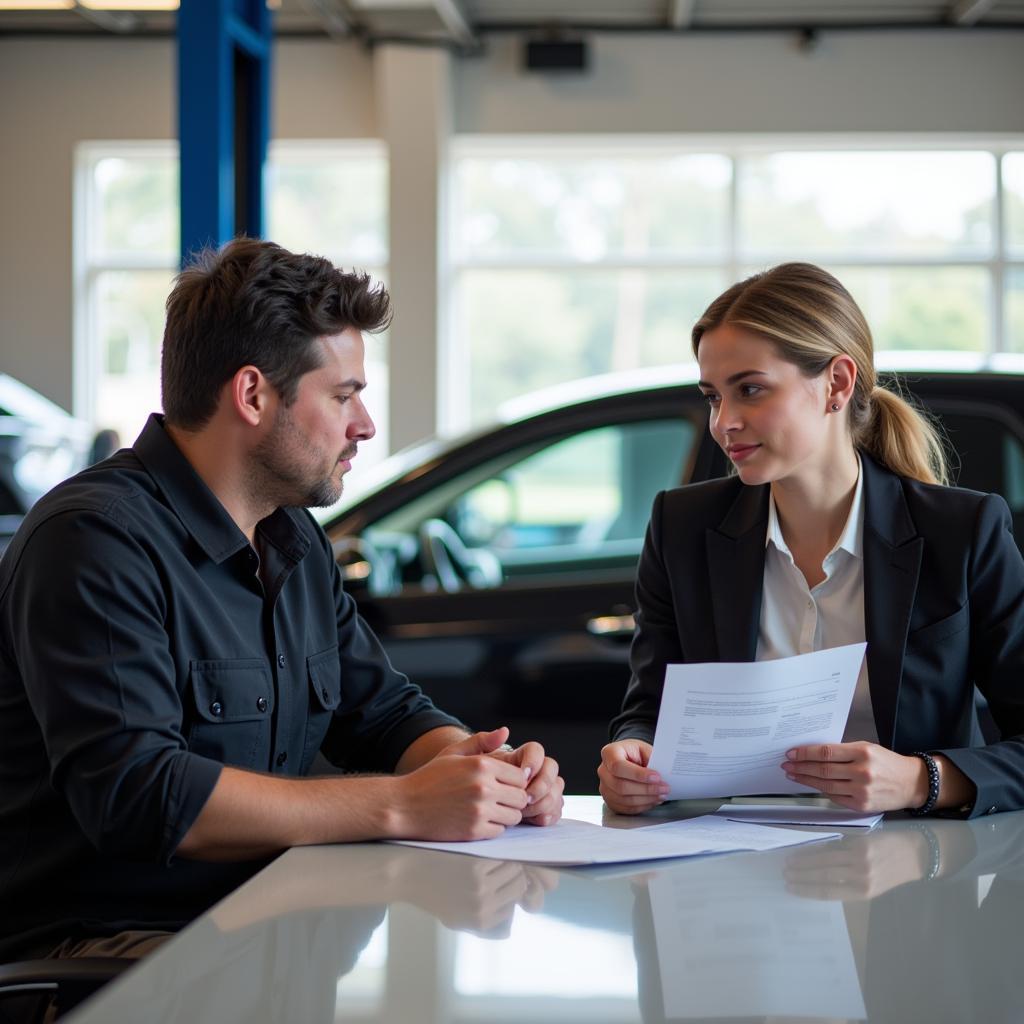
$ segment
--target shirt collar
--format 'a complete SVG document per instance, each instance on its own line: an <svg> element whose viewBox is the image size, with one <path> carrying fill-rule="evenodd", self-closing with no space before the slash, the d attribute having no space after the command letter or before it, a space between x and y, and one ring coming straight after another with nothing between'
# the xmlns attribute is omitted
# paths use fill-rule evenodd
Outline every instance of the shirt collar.
<svg viewBox="0 0 1024 1024"><path fill-rule="evenodd" d="M863 526L864 514L863 493L863 472L860 457L858 452L858 476L853 498L846 522L838 540L829 555L839 550L844 550L853 557L861 558L863 549ZM769 488L768 524L766 534L766 547L773 545L781 552L792 557L783 535L774 498Z"/></svg>
<svg viewBox="0 0 1024 1024"><path fill-rule="evenodd" d="M166 432L163 416L153 413L133 446L133 451L161 490L168 504L205 553L215 562L221 563L247 546L249 541L220 502ZM309 544L291 510L278 509L259 524L259 528L279 546L287 550L297 560L308 550Z"/></svg>

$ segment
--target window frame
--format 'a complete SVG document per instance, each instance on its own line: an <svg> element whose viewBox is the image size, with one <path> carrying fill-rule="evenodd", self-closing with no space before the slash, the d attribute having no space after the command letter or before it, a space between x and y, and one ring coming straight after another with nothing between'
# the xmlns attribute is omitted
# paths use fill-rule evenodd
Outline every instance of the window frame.
<svg viewBox="0 0 1024 1024"><path fill-rule="evenodd" d="M98 283L101 273L154 270L176 273L180 266L178 252L165 258L126 253L110 257L97 257L95 243L97 235L98 197L94 184L94 168L100 160L112 158L161 158L177 162L179 155L178 141L166 140L87 140L76 144L73 160L72 255L72 406L75 416L91 424L96 421L99 381L102 374L103 346L95 326L97 322ZM388 163L387 147L382 139L361 138L357 139L280 139L271 141L268 152L268 164L280 153L295 154L309 153L343 157L376 156ZM385 223L383 260L371 268L386 280L390 264L390 231ZM330 259L345 259L344 252L323 253ZM122 438L123 443L130 443L134 438Z"/></svg>
<svg viewBox="0 0 1024 1024"><path fill-rule="evenodd" d="M828 258L830 266L880 269L985 268L989 287L989 336L984 358L1007 352L1008 328L1006 285L1013 270L1024 271L1024 255L1013 258L1008 251L1003 163L1006 153L1024 151L1024 133L982 134L948 133L752 133L739 136L732 134L641 135L619 134L546 137L538 135L461 135L453 137L450 158L453 177L462 159L511 158L596 157L707 154L724 155L731 163L725 242L721 259L652 256L643 258L604 257L585 261L569 255L539 259L528 255L497 258L468 258L451 245L445 271L448 336L441 339L440 364L455 399L440 411L439 431L447 435L456 434L471 426L468 397L468 370L471 354L459 316L461 282L469 271L571 271L581 274L633 269L723 271L727 281L739 280L749 262L744 257L739 236L739 166L743 159L782 152L985 152L993 155L995 167L992 247L987 255L946 257L894 257L874 252ZM795 257L792 251L759 252L755 262L768 266ZM448 230L453 234L456 226L453 216Z"/></svg>

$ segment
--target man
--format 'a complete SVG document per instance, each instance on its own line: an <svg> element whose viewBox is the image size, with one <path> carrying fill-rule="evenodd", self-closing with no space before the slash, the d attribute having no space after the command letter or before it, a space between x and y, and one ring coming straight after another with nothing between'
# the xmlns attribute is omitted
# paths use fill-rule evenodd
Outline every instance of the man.
<svg viewBox="0 0 1024 1024"><path fill-rule="evenodd" d="M65 933L113 930L103 894L145 891L151 925L173 916L168 905L203 888L186 862L249 861L301 844L396 838L467 840L494 836L521 821L549 825L561 816L562 784L556 765L535 742L508 749L506 729L470 735L392 667L345 592L326 537L304 507L334 503L359 445L375 432L360 396L365 385L362 332L382 329L390 320L390 300L363 275L342 274L323 259L289 253L270 243L240 238L181 273L168 300L162 366L164 417L152 416L134 445L60 485L33 508L0 564L0 895L21 908L10 920L38 920L40 905L51 906ZM306 779L317 751L351 775Z"/></svg>

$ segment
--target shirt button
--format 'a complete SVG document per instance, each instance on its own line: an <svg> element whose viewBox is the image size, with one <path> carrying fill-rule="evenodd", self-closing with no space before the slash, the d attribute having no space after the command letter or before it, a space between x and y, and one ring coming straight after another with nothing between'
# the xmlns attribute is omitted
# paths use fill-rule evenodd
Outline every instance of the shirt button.
<svg viewBox="0 0 1024 1024"><path fill-rule="evenodd" d="M265 697L259 697L257 701L257 707L260 712L266 712L268 707L268 703Z"/></svg>
<svg viewBox="0 0 1024 1024"><path fill-rule="evenodd" d="M222 716L223 708L220 702L215 701L210 704L209 710L211 714L216 717Z"/></svg>
<svg viewBox="0 0 1024 1024"><path fill-rule="evenodd" d="M996 812L998 808L994 805L990 807L989 807L985 814L992 814Z"/></svg>
<svg viewBox="0 0 1024 1024"><path fill-rule="evenodd" d="M276 766L281 767L286 763L287 759L287 753L286 751L279 754L276 759Z"/></svg>
<svg viewBox="0 0 1024 1024"><path fill-rule="evenodd" d="M277 662L280 668L285 668L285 656L282 654L278 654Z"/></svg>
<svg viewBox="0 0 1024 1024"><path fill-rule="evenodd" d="M325 686L321 691L322 698L325 703L330 703L330 694L327 688Z"/></svg>

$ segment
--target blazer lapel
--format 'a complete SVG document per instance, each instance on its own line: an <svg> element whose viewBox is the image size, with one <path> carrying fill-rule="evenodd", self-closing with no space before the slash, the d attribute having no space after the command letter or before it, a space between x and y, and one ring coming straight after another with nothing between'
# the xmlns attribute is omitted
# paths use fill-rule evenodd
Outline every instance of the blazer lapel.
<svg viewBox="0 0 1024 1024"><path fill-rule="evenodd" d="M741 486L735 502L717 529L707 528L706 541L715 636L719 660L725 662L746 662L755 660L763 585L768 502L769 490L767 486L755 487Z"/></svg>
<svg viewBox="0 0 1024 1024"><path fill-rule="evenodd" d="M863 543L864 559L864 610L869 686L874 716L880 744L893 748L904 653L917 586L923 546L906 504L899 478L862 453L865 511Z"/></svg>

